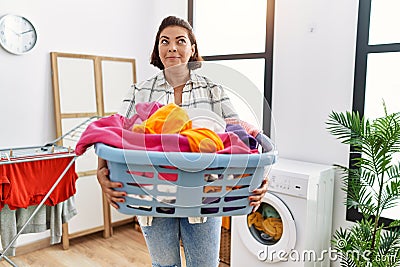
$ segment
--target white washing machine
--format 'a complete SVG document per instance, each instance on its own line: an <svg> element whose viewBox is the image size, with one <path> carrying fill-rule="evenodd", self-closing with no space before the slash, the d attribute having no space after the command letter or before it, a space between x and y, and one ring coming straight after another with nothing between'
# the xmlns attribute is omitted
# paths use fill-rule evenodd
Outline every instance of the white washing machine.
<svg viewBox="0 0 400 267"><path fill-rule="evenodd" d="M331 235L333 202L334 172L332 166L289 160L280 158L277 163L273 165L269 173L269 188L259 209L253 214L232 217L231 242L231 267L264 267L269 266L273 267L324 266L330 266L329 256Z"/></svg>

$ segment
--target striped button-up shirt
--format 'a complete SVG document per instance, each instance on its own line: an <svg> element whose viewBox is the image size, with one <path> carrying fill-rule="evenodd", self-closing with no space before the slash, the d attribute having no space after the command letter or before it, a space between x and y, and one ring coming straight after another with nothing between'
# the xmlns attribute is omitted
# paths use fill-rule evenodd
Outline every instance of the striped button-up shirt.
<svg viewBox="0 0 400 267"><path fill-rule="evenodd" d="M211 110L224 119L229 118L239 118L224 89L221 85L215 84L205 77L197 74L191 71L190 78L186 83L182 92L182 102L180 106L184 108L202 108ZM147 80L137 84L132 85L127 95L123 100L122 108L120 114L129 118L135 114L135 103L148 102L156 101L165 105L170 103L174 103L174 89L165 79L163 72L162 72L157 75Z"/></svg>

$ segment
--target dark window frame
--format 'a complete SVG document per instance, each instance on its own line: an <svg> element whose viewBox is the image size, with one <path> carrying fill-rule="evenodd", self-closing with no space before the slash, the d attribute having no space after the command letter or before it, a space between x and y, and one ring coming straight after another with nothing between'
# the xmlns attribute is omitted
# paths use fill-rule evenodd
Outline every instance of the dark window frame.
<svg viewBox="0 0 400 267"><path fill-rule="evenodd" d="M264 97L269 106L270 107L263 106L263 130L265 134L270 135L271 129L271 121L272 99L272 88L273 66L273 54L274 32L275 1L276 0L264 0L267 1L266 27L265 51L261 53L228 54L224 55L202 56L205 61L227 60L250 59L265 59L264 82ZM188 0L188 22L193 26L194 12L194 0Z"/></svg>
<svg viewBox="0 0 400 267"><path fill-rule="evenodd" d="M352 110L359 112L360 116L364 116L364 111L366 82L368 54L375 53L400 52L400 43L381 44L369 45L369 32L370 24L371 4L372 0L364 0L359 2L357 33L356 49L355 68L354 79L353 102ZM346 220L355 222L360 220L364 217L356 208L352 208L347 210L346 215ZM386 218L382 218L379 222L381 224L389 225L393 220ZM355 168L352 163L353 159L359 155L350 154L349 168ZM354 151L352 147L350 151Z"/></svg>

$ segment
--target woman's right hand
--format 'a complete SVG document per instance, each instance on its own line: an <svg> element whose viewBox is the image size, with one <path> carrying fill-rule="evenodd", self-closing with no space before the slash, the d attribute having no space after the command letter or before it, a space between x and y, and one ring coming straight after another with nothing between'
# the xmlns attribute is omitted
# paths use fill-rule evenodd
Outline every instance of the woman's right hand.
<svg viewBox="0 0 400 267"><path fill-rule="evenodd" d="M97 173L97 178L102 190L104 193L108 202L110 203L110 205L117 209L119 208L118 204L116 203L122 203L125 201L123 197L126 196L126 192L123 192L114 190L114 188L120 188L123 186L122 183L110 181L109 176L109 171L106 165L98 168Z"/></svg>

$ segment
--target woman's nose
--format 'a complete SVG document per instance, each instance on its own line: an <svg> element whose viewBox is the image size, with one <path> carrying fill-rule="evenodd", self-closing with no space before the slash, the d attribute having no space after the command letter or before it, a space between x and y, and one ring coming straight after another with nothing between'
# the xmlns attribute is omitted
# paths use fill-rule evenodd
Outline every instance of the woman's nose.
<svg viewBox="0 0 400 267"><path fill-rule="evenodd" d="M172 52L176 52L177 50L175 44L171 44L169 47L169 50L167 51Z"/></svg>

